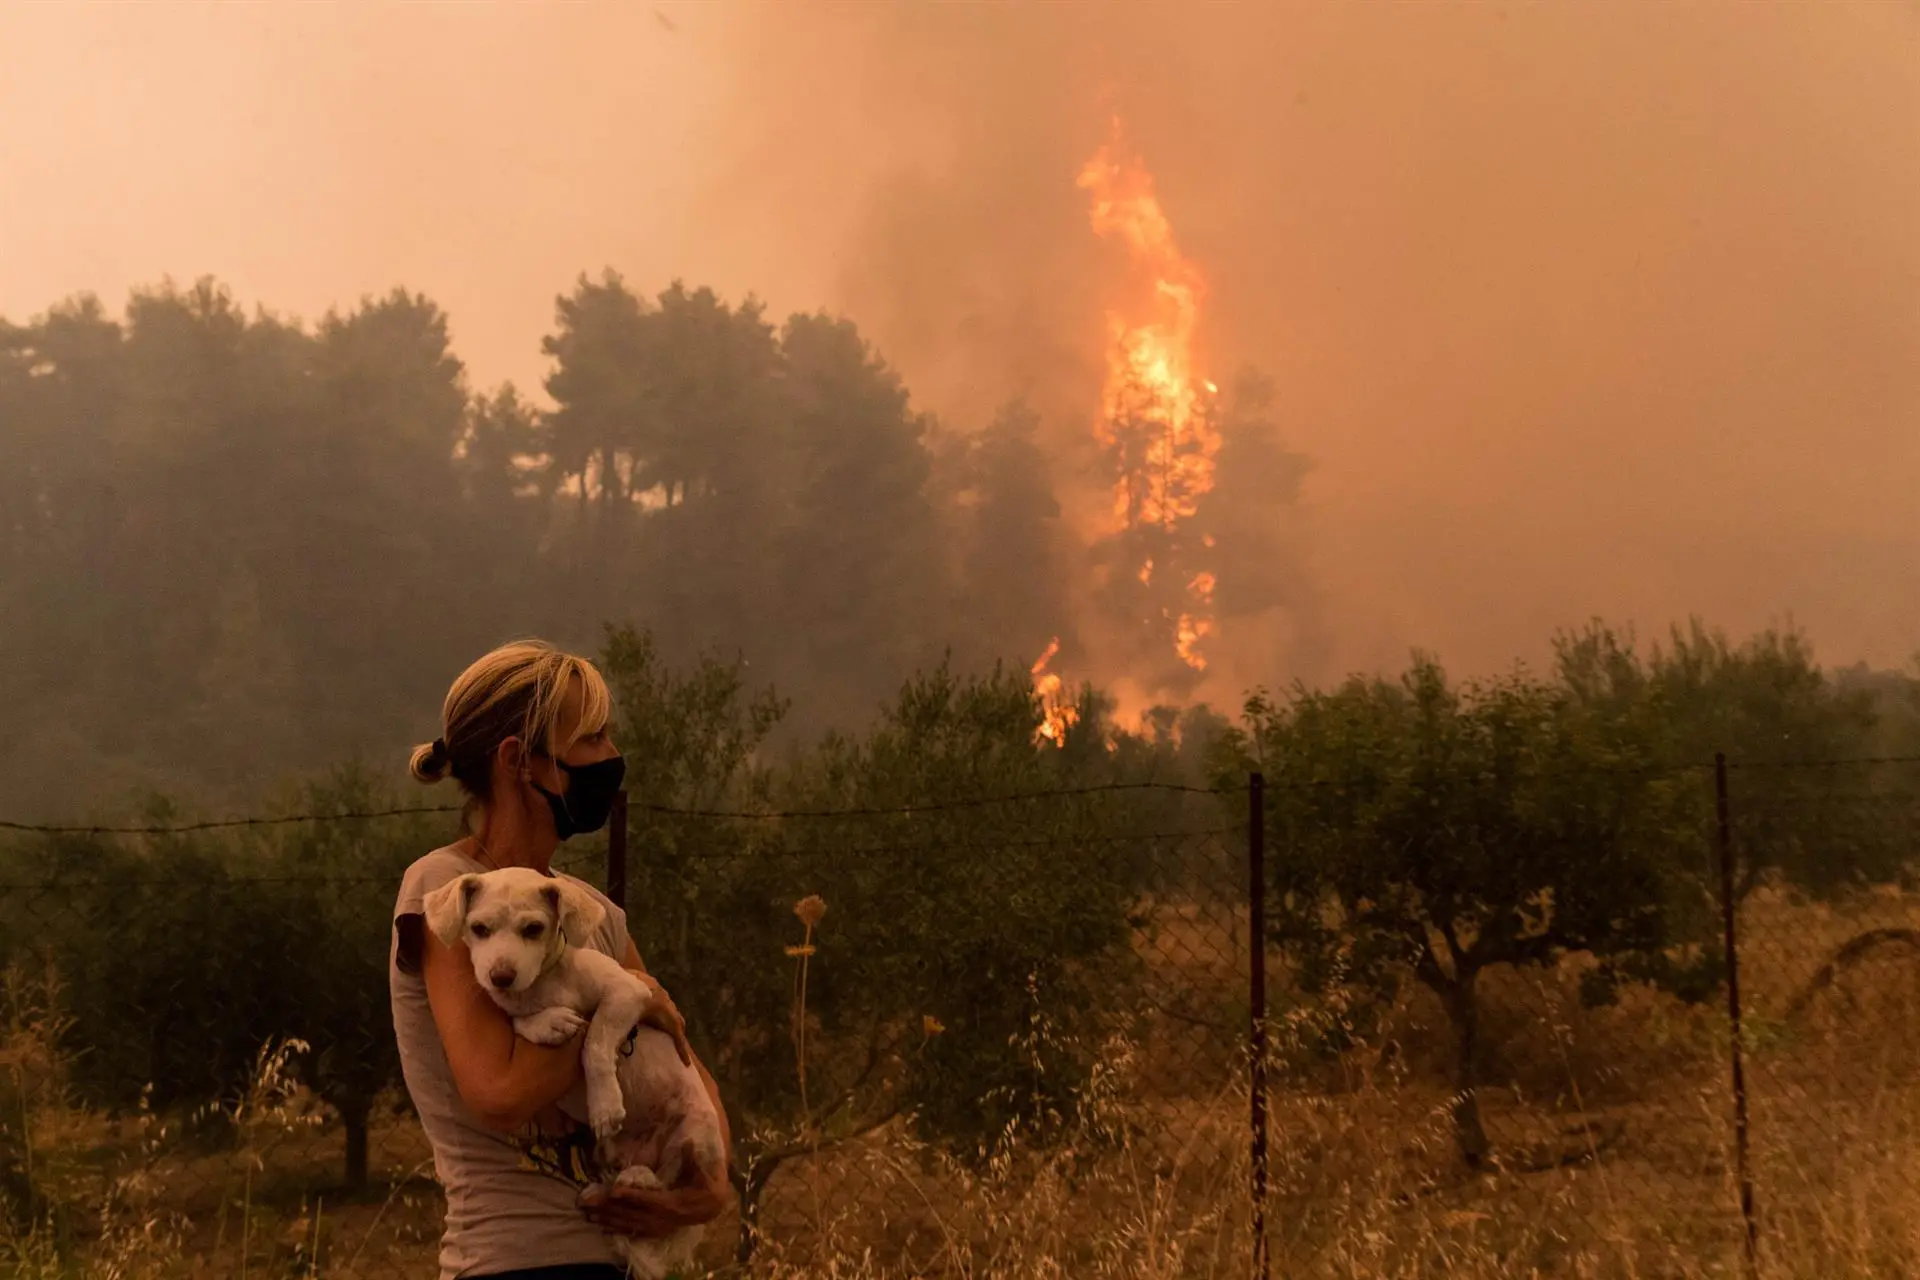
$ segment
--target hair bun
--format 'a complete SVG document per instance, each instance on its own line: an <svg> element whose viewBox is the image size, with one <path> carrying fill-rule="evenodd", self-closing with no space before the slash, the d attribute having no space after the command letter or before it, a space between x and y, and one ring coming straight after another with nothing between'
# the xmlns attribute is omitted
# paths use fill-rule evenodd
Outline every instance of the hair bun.
<svg viewBox="0 0 1920 1280"><path fill-rule="evenodd" d="M450 761L449 754L444 738L436 738L433 742L416 747L410 759L410 772L414 779L425 784L437 783L448 775Z"/></svg>

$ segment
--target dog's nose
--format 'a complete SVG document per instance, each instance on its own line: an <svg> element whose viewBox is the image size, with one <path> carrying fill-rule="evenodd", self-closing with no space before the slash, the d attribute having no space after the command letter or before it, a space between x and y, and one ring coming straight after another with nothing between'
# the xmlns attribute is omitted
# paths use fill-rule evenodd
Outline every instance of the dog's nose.
<svg viewBox="0 0 1920 1280"><path fill-rule="evenodd" d="M498 989L505 990L512 986L515 976L512 971L495 971L490 974L492 985Z"/></svg>

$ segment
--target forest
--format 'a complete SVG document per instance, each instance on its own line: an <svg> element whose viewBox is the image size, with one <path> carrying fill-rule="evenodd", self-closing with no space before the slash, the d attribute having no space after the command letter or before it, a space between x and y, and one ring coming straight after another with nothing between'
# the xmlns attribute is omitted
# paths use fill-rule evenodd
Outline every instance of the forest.
<svg viewBox="0 0 1920 1280"><path fill-rule="evenodd" d="M50 1106L19 1047L45 1046L61 1116L182 1116L192 1143L229 1146L271 1050L338 1136L324 1174L287 1174L282 1199L322 1184L365 1203L394 1172L376 1150L405 1129L385 1006L386 908L402 867L452 832L451 814L365 815L422 804L400 771L460 665L505 635L539 633L593 654L609 677L634 800L627 869L635 938L681 1004L738 1117L737 1188L751 1223L781 1171L886 1131L969 1167L997 1160L1009 1136L1070 1151L1075 1114L1109 1082L1112 1036L1187 1055L1166 1096L1236 1078L1249 778L1266 778L1268 922L1292 1064L1305 1081L1385 1037L1411 989L1435 1011L1419 1069L1450 1086L1448 1138L1466 1167L1486 1167L1500 1138L1481 1103L1513 1068L1488 1020L1506 975L1532 971L1576 983L1581 1007L1607 1009L1634 992L1701 1009L1726 982L1710 873L1716 755L1743 769L1741 902L1847 903L1912 878L1907 822L1920 743L1920 673L1825 667L1796 630L1734 638L1692 619L1650 640L1597 620L1556 635L1546 669L1461 679L1419 652L1404 669L1311 688L1278 669L1231 708L1188 701L1156 581L1098 567L1177 559L1184 548L1141 528L1090 540L1069 528L1063 469L1022 404L966 430L930 418L848 319L804 314L774 326L756 305L678 286L645 300L608 274L558 300L543 410L513 387L472 392L436 306L400 290L309 326L243 308L213 282L138 293L118 320L87 298L0 331L0 679L15 716L0 775L0 818L23 824L109 818L142 830L17 833L0 842L0 959L9 965L9 1114ZM1221 497L1195 521L1208 539L1259 547L1297 495L1307 461L1287 451L1252 375L1218 405ZM1095 628L1162 678L1168 701L1131 724L1091 682L1044 698L1029 663ZM60 1210L47 1160L86 1158L38 1144L31 1126L0 1129L0 1184L17 1216ZM1295 561L1280 547L1216 596L1224 619L1303 598ZM781 957L816 953L792 908L814 895L826 904L811 986ZM567 868L604 884L607 850L598 838L566 851ZM1146 952L1184 922L1206 944L1159 965ZM193 821L236 813L267 823L196 832Z"/></svg>
<svg viewBox="0 0 1920 1280"><path fill-rule="evenodd" d="M446 683L471 657L505 638L533 634L592 650L607 623L644 627L674 662L710 653L791 699L788 740L863 725L910 674L948 661L957 671L1026 668L1059 636L1063 663L1077 656L1076 627L1104 625L1125 661L1187 675L1159 644L1162 585L1096 566L1153 555L1153 530L1082 539L1062 519L1063 470L1084 460L1048 456L1034 413L1013 402L987 423L947 424L916 408L905 385L848 319L815 313L772 322L751 297L736 304L678 284L646 299L608 272L557 299L542 408L511 384L476 392L450 342L448 317L429 299L400 290L309 324L245 307L214 281L139 291L117 318L94 298L71 299L29 323L0 323L0 686L19 728L0 749L0 809L17 819L68 818L148 789L228 806L285 777L430 737ZM1282 446L1258 377L1223 398L1221 482L1212 509L1221 535L1253 546L1294 500L1305 463ZM1289 557L1277 547L1221 586L1222 611L1252 614L1300 589Z"/></svg>

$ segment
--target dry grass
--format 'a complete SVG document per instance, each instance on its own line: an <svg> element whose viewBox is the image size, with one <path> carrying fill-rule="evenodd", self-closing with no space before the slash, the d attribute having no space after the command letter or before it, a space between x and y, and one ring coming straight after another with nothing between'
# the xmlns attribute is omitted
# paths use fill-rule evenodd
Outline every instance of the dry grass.
<svg viewBox="0 0 1920 1280"><path fill-rule="evenodd" d="M1275 1274L1293 1277L1704 1277L1742 1274L1723 1012L1632 989L1611 1009L1582 1008L1574 964L1548 974L1493 973L1485 991L1489 1081L1482 1100L1503 1167L1471 1177L1457 1163L1448 1126L1444 1018L1421 990L1406 990L1365 1044L1331 1060L1306 1053L1306 1015L1280 1019L1268 1218ZM1105 1048L1102 1070L1066 1147L1035 1151L1015 1133L986 1168L966 1168L893 1126L852 1147L784 1168L768 1191L756 1276L878 1279L896 1277L1243 1277L1248 1274L1246 1099L1230 1033L1238 979L1196 919L1174 916L1140 947L1165 979L1145 1012ZM145 1113L111 1123L68 1106L47 1038L57 1011L16 988L0 1075L12 1131L29 1133L42 1212L0 1238L0 1276L121 1280L224 1276L347 1278L431 1275L439 1209L416 1126L387 1110L374 1133L375 1191L356 1199L333 1192L343 1155L340 1132L263 1058L260 1087L225 1124L232 1143L219 1148ZM1763 1223L1762 1274L1776 1278L1920 1275L1920 956L1894 946L1870 952L1789 1017L1812 976L1843 942L1870 928L1920 928L1920 900L1882 894L1833 910L1760 895L1744 919L1754 1176ZM731 1241L712 1241L717 1266Z"/></svg>

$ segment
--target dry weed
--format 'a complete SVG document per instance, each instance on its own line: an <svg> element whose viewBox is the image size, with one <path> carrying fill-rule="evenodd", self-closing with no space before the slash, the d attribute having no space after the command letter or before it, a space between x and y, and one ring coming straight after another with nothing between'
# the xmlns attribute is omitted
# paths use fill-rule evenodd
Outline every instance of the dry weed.
<svg viewBox="0 0 1920 1280"><path fill-rule="evenodd" d="M1485 1020L1496 1031L1482 1104L1501 1165L1472 1176L1459 1167L1451 1132L1442 1013L1415 987L1383 1007L1360 1007L1355 993L1291 1006L1274 1018L1269 1234L1275 1276L1402 1280L1573 1277L1688 1280L1742 1275L1723 1012L1633 988L1611 1009L1581 1005L1577 964L1541 973L1489 975ZM713 1274L799 1280L1134 1278L1145 1280L1244 1280L1250 1266L1246 1074L1215 1039L1198 1055L1192 1026L1148 1010L1102 1042L1098 1070L1067 1116L1028 1114L1006 1126L984 1161L962 1161L915 1138L910 1117L783 1167L765 1191L762 1246L749 1269L733 1267L729 1240L714 1240ZM432 1275L439 1206L416 1125L384 1115L374 1135L389 1188L368 1202L335 1201L315 1191L338 1161L339 1136L286 1073L291 1045L263 1051L248 1095L223 1114L234 1144L210 1155L149 1110L113 1122L71 1105L60 1060L58 980L8 974L6 1040L0 1044L0 1127L33 1203L0 1229L0 1276L31 1280L183 1280L232 1276L349 1280ZM1748 1048L1763 1277L1772 1280L1920 1275L1920 959L1895 948L1865 956L1807 996L1812 975L1842 944L1866 930L1920 927L1920 900L1884 896L1820 909L1763 895L1748 908ZM1195 965L1184 1010L1230 1007L1236 974ZM1039 1015L1032 1036L1054 1034Z"/></svg>

